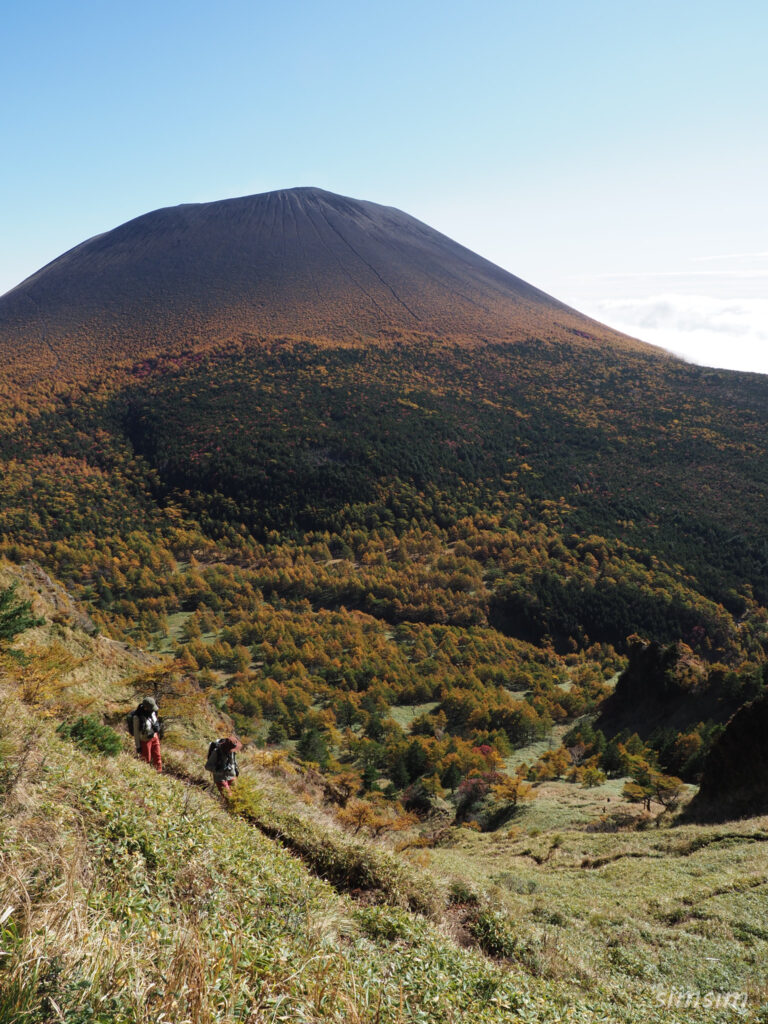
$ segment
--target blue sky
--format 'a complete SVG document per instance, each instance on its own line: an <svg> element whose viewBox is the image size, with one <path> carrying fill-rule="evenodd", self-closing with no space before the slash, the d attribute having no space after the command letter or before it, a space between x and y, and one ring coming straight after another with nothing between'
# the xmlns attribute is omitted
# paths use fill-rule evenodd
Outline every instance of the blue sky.
<svg viewBox="0 0 768 1024"><path fill-rule="evenodd" d="M30 0L4 9L0 48L2 156L0 163L0 293L83 239L155 208L308 184L402 208L545 290L604 321L704 363L768 371L768 60L768 6L764 2L537 0L351 2L146 0L100 2Z"/></svg>

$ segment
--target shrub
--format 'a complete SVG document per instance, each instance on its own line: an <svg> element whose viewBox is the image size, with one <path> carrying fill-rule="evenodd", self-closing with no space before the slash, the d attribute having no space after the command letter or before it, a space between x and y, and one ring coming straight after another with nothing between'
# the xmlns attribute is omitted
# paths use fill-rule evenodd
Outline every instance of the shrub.
<svg viewBox="0 0 768 1024"><path fill-rule="evenodd" d="M311 728L303 731L296 748L297 755L303 760L315 763L322 768L327 766L329 758L328 744L323 734L317 728Z"/></svg>
<svg viewBox="0 0 768 1024"><path fill-rule="evenodd" d="M122 743L118 734L110 727L100 722L93 716L79 717L74 723L61 723L57 729L59 735L70 740L86 751L114 756L122 750Z"/></svg>
<svg viewBox="0 0 768 1024"><path fill-rule="evenodd" d="M282 722L277 721L273 721L270 725L266 738L266 742L271 745L285 743L289 737L286 729Z"/></svg>
<svg viewBox="0 0 768 1024"><path fill-rule="evenodd" d="M16 595L17 584L15 583L8 588L0 589L0 645L10 642L15 636L29 628L42 624L44 620L34 615L31 610L31 602L19 599Z"/></svg>
<svg viewBox="0 0 768 1024"><path fill-rule="evenodd" d="M355 915L363 931L371 939L381 939L391 942L398 940L413 941L417 930L415 920L405 911L391 908L375 907L365 907L356 911Z"/></svg>
<svg viewBox="0 0 768 1024"><path fill-rule="evenodd" d="M476 905L479 901L479 896L469 883L461 879L457 879L452 882L449 888L448 901L451 904L471 904Z"/></svg>
<svg viewBox="0 0 768 1024"><path fill-rule="evenodd" d="M517 943L516 938L513 934L510 920L502 912L490 910L483 910L472 921L469 926L470 931L484 952L492 956L509 958L514 955Z"/></svg>

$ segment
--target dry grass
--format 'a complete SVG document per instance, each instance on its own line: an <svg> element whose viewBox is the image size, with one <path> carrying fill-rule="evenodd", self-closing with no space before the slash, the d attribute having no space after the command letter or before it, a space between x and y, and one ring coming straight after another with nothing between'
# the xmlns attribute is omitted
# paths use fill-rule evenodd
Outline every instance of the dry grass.
<svg viewBox="0 0 768 1024"><path fill-rule="evenodd" d="M658 984L705 992L749 992L752 1007L763 1005L768 981L768 930L764 925L765 894L768 883L768 845L765 841L767 818L735 823L727 828L663 825L638 831L606 833L586 831L584 808L575 795L569 804L552 787L538 798L535 818L523 815L509 831L486 836L464 831L452 847L438 847L432 854L436 868L461 878L493 906L503 909L516 926L521 960L536 974L592 993L607 987L635 1000ZM546 802L551 799L558 803L548 812ZM548 813L558 829L546 825Z"/></svg>
<svg viewBox="0 0 768 1024"><path fill-rule="evenodd" d="M35 730L24 772L5 791L6 807L0 822L1 993L0 1018L6 1024L64 1020L69 1024L199 1023L292 1020L367 1024L424 1020L510 1019L502 1009L528 988L521 975L514 980L471 953L459 950L428 922L396 908L371 908L379 917L357 919L353 904L307 873L302 864L198 789L152 772L128 755L106 758L89 756L56 737L52 723L41 722ZM35 714L7 690L3 693L0 721L11 724L2 739L19 752ZM556 1020L560 1005L557 993L531 990L532 1020ZM488 1002L488 993L499 993L497 1002Z"/></svg>
<svg viewBox="0 0 768 1024"><path fill-rule="evenodd" d="M271 842L212 798L199 754L188 744L166 744L165 760L186 781L154 774L128 754L105 758L86 754L54 735L64 689L51 695L25 687L20 664L8 661L0 695L0 965L0 1019L5 1024L135 1024L233 1024L237 1021L440 1022L575 1021L700 1021L700 1015L681 1007L659 1009L653 995L658 984L747 991L753 1009L765 1003L768 942L764 908L768 861L768 819L721 828L690 826L627 832L587 832L613 792L546 783L509 830L490 836L459 829L425 852L430 864L410 865L369 843L351 843L316 801L320 794L282 758L254 753L243 758L245 811L282 842ZM94 710L114 708L114 698L98 689L99 641L41 629L24 641L44 672L47 658L73 658L89 669ZM474 916L498 911L500 967L467 949ZM414 894L427 895L432 921L408 911ZM314 873L332 877L338 892L281 847L286 843L302 854ZM354 874L376 883L349 899ZM449 908L439 910L452 878L456 880ZM708 1021L737 1019L719 1010Z"/></svg>

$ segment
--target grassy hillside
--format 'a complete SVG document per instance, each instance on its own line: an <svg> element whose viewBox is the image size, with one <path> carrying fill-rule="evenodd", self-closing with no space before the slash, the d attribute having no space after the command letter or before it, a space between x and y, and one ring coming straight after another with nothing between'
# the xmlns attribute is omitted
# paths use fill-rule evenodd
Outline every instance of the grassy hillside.
<svg viewBox="0 0 768 1024"><path fill-rule="evenodd" d="M494 893L494 905L514 921L518 936L526 936L519 952L533 971L565 981L579 978L613 989L616 1001L628 1004L648 990L748 991L751 1010L765 1003L768 979L764 970L767 936L764 913L768 840L766 817L722 827L661 826L643 830L625 828L614 832L612 824L632 813L621 799L621 787L610 783L584 794L560 783L547 783L506 832L485 836L463 830L450 847L432 852L432 869L462 877L470 890Z"/></svg>
<svg viewBox="0 0 768 1024"><path fill-rule="evenodd" d="M239 798L228 811L200 776L206 736L226 727L202 701L175 718L163 751L169 771L159 776L125 750L115 755L84 749L84 738L66 739L60 725L88 714L116 725L135 699L134 681L145 669L143 655L123 647L116 662L113 643L50 620L50 600L37 596L47 621L16 639L26 658L3 654L0 687L0 949L0 1018L5 1022L220 1022L278 1020L377 1022L698 1021L702 1015L685 993L719 1000L707 1020L763 1019L768 992L761 893L766 883L768 818L723 829L695 826L614 833L603 811L611 798L614 816L632 813L613 784L589 792L551 783L504 830L487 837L465 829L403 832L397 856L387 841L372 842L342 830L318 794L317 777L254 748L243 755ZM79 659L64 666L62 651Z"/></svg>

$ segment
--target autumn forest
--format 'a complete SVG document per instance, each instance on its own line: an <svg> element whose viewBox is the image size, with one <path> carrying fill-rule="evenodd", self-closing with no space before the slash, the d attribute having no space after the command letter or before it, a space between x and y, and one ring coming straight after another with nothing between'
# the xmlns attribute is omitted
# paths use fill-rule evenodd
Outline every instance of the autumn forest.
<svg viewBox="0 0 768 1024"><path fill-rule="evenodd" d="M96 629L167 655L166 686L211 701L232 717L242 737L318 765L344 807L351 792L390 822L447 800L459 820L494 829L538 779L565 778L587 787L613 776L630 776L636 799L673 799L680 781L697 782L712 746L735 709L765 690L768 600L766 387L762 379L692 367L664 357L533 340L508 346L396 338L365 345L245 336L238 341L145 358L93 379L58 386L36 382L5 400L0 448L3 465L0 552L15 562L37 561L85 605ZM631 691L631 668L650 643L664 661L665 698ZM556 734L561 739L529 762L514 757L515 750Z"/></svg>

